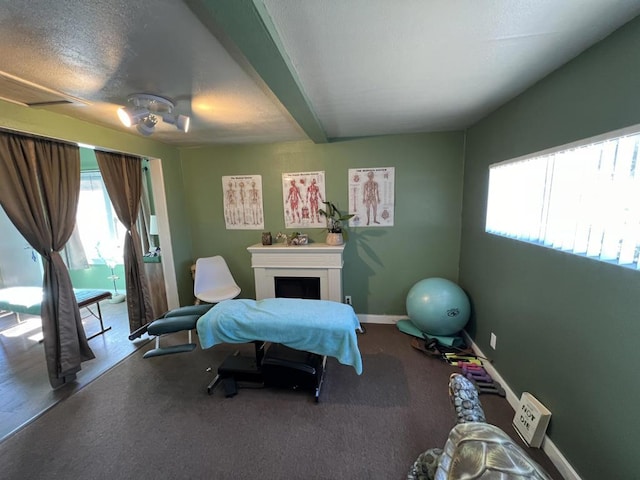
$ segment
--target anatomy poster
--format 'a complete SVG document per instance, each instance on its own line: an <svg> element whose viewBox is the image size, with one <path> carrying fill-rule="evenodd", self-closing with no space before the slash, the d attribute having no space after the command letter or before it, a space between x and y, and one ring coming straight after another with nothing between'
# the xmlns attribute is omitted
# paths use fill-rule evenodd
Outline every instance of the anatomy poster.
<svg viewBox="0 0 640 480"><path fill-rule="evenodd" d="M375 168L349 169L349 213L355 215L349 221L349 226L356 227L385 227L394 225L395 167L377 167Z"/></svg>
<svg viewBox="0 0 640 480"><path fill-rule="evenodd" d="M282 178L285 228L326 228L326 219L319 214L319 209L324 209L323 201L325 201L325 175L324 171L315 172L283 173Z"/></svg>
<svg viewBox="0 0 640 480"><path fill-rule="evenodd" d="M263 201L262 180L260 175L243 175L241 176L222 176L224 215L227 230L235 229L242 230L264 230Z"/></svg>

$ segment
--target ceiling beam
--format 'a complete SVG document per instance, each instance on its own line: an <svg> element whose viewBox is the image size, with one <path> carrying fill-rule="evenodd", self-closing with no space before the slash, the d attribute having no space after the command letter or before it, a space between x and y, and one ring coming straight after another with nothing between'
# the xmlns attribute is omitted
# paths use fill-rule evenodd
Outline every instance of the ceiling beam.
<svg viewBox="0 0 640 480"><path fill-rule="evenodd" d="M327 136L307 97L264 4L259 0L235 0L231 1L209 0L186 0L187 5L214 36L218 39L234 58L261 85L269 90L314 143L327 143Z"/></svg>

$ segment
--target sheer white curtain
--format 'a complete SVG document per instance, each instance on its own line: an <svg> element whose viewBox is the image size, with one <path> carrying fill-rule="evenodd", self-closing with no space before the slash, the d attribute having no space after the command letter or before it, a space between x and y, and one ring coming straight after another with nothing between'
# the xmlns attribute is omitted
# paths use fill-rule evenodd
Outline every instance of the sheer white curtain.
<svg viewBox="0 0 640 480"><path fill-rule="evenodd" d="M548 247L623 265L638 268L638 252L640 248L640 175L637 171L640 134L634 134L556 152L546 155L492 165L490 172L486 228L487 232L544 245Z"/></svg>

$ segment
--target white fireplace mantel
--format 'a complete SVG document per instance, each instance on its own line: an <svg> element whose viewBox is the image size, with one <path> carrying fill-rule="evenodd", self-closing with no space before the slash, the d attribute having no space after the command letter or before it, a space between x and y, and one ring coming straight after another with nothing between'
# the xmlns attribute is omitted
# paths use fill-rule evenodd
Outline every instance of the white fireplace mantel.
<svg viewBox="0 0 640 480"><path fill-rule="evenodd" d="M275 277L307 277L320 278L320 299L342 302L342 274L344 245L334 246L321 243L314 243L309 245L293 246L256 244L246 248L251 254L251 265L254 270L256 294L256 300L275 297Z"/></svg>

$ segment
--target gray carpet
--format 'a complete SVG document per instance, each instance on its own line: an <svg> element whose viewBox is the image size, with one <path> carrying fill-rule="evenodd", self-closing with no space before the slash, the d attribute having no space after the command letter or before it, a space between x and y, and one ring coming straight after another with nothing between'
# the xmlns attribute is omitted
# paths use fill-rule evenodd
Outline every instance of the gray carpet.
<svg viewBox="0 0 640 480"><path fill-rule="evenodd" d="M455 418L447 396L448 375L458 370L437 359L429 357L410 347L409 338L390 325L368 325L366 334L358 336L365 372L360 377L351 369L330 358L319 404L306 392L270 389L242 389L236 397L227 400L221 389L208 396L205 389L220 362L238 346L220 345L208 350L142 360L142 355L151 345L145 347L11 437L0 444L0 476L5 479L86 478L168 479L199 478L232 479L257 477L267 479L403 479L418 454L428 448L443 445ZM481 398L489 421L498 425L513 437L515 433L510 426L513 411L504 399L484 394ZM532 450L533 457L554 475L553 467L539 450ZM250 354L252 346L242 346Z"/></svg>

